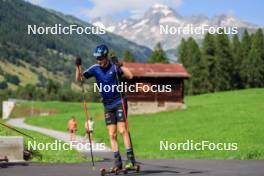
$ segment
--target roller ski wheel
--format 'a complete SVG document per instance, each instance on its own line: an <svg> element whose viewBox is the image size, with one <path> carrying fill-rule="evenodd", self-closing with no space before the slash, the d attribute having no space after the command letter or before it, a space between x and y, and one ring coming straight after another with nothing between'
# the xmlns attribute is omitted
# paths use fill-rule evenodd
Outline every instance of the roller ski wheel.
<svg viewBox="0 0 264 176"><path fill-rule="evenodd" d="M125 169L128 171L126 172L130 171L133 171L140 172L140 165L136 164L133 165L132 163L128 163L127 165L126 163Z"/></svg>
<svg viewBox="0 0 264 176"><path fill-rule="evenodd" d="M128 170L127 169L123 169L123 173L126 174L128 173Z"/></svg>
<svg viewBox="0 0 264 176"><path fill-rule="evenodd" d="M140 165L135 164L137 165L133 166L135 167L136 172L140 172Z"/></svg>
<svg viewBox="0 0 264 176"><path fill-rule="evenodd" d="M115 175L119 175L120 173L127 174L128 171L126 169L122 169L115 167L116 168L111 168L108 170L104 168L100 169L101 175L102 176L110 175L114 174Z"/></svg>
<svg viewBox="0 0 264 176"><path fill-rule="evenodd" d="M118 168L112 168L114 169L110 170L110 172L116 174L114 175L119 175L120 169Z"/></svg>
<svg viewBox="0 0 264 176"><path fill-rule="evenodd" d="M101 176L105 176L106 174L106 169L102 168L101 170L100 168Z"/></svg>

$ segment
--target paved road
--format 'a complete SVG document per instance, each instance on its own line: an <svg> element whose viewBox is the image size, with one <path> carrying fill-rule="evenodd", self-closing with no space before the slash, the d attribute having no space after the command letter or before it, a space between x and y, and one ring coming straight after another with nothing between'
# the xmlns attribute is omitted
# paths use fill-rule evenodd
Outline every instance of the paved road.
<svg viewBox="0 0 264 176"><path fill-rule="evenodd" d="M140 173L132 173L127 175L144 175L167 176L174 175L203 176L264 176L264 161L232 161L210 160L212 161L204 160L143 160L138 160L142 162L141 167L142 168ZM110 168L111 162L97 162L95 170L92 170L91 163L72 164L51 164L35 163L31 163L27 166L10 166L6 168L0 168L0 176L93 176L100 175L99 168L102 167L109 166Z"/></svg>
<svg viewBox="0 0 264 176"><path fill-rule="evenodd" d="M264 176L264 161L253 161L227 160L176 160L154 159L137 159L140 163L141 167L141 173L132 173L127 175L152 175L163 176L176 175L215 176ZM105 160L101 162L97 162L96 166L94 171L90 163L70 164L54 164L34 163L30 163L26 166L19 165L11 166L0 168L0 176L93 176L100 175L99 168L104 167L110 167L112 164L111 157L111 153L108 151L99 152L101 151L95 151L95 155L105 158ZM31 130L40 132L47 135L51 135L65 141L69 140L68 139L68 133L59 132L54 130L48 130L44 128L35 127L30 125L24 124L22 119L8 121L9 124L23 128L26 128ZM86 156L89 156L88 152ZM1 166L4 166L3 162Z"/></svg>

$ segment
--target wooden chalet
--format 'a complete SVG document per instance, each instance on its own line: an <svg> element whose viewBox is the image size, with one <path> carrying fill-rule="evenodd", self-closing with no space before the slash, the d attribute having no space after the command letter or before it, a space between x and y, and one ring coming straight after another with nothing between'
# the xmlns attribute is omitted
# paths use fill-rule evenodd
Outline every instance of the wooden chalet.
<svg viewBox="0 0 264 176"><path fill-rule="evenodd" d="M129 85L139 83L150 86L153 85L170 85L171 88L171 92L150 92L152 91L146 92L142 91L136 92L127 92L126 95L128 97L129 113L136 114L155 112L185 107L184 104L184 79L188 79L190 76L184 67L180 64L151 64L131 63L125 62L123 65L129 69L133 74L133 79L129 80L125 80Z"/></svg>

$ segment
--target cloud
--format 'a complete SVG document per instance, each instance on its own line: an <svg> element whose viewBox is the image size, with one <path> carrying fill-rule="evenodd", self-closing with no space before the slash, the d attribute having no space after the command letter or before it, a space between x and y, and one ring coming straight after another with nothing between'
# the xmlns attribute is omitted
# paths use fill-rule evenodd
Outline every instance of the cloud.
<svg viewBox="0 0 264 176"><path fill-rule="evenodd" d="M94 5L90 8L87 8L81 9L80 13L85 16L89 18L101 17L108 16L116 15L117 14L128 13L134 16L137 16L144 11L155 4L159 3L160 4L164 4L169 6L175 8L179 7L182 4L183 0L109 0L105 1L101 0L102 1L94 0L88 0Z"/></svg>

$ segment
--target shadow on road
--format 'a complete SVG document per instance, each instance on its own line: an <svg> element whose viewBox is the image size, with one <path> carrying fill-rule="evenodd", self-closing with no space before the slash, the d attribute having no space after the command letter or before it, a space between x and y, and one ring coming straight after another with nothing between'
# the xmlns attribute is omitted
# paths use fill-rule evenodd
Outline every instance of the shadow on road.
<svg viewBox="0 0 264 176"><path fill-rule="evenodd" d="M183 172L176 171L170 170L142 170L144 171L140 171L138 174L137 172L133 172L126 174L126 176L143 175L151 175L155 174L160 175L170 175L185 174L201 174L205 172L199 171Z"/></svg>
<svg viewBox="0 0 264 176"><path fill-rule="evenodd" d="M177 174L181 172L169 170L142 170L144 171L140 171L140 172L136 174L140 175L144 175L159 174L170 174L168 175L172 174L175 175L173 174Z"/></svg>

